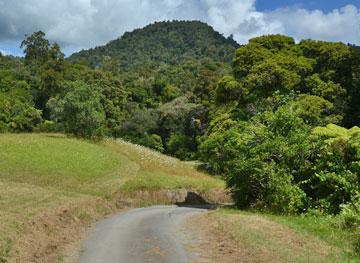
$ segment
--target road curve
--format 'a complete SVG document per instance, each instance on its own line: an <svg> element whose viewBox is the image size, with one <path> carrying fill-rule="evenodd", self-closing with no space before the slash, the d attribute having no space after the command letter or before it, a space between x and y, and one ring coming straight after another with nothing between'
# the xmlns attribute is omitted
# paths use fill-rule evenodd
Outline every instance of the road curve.
<svg viewBox="0 0 360 263"><path fill-rule="evenodd" d="M190 216L207 211L203 209L185 207L169 206L152 206L154 207L134 209L127 212L116 215L97 224L92 232L83 244L83 248L80 257L79 263L138 263L142 262L171 263L182 263L190 261L194 259L186 251L183 238L179 231L179 227L184 219Z"/></svg>

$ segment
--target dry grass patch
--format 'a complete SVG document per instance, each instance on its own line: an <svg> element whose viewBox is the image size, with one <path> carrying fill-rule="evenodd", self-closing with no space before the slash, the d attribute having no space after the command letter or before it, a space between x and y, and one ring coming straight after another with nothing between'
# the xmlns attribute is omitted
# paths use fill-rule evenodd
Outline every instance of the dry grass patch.
<svg viewBox="0 0 360 263"><path fill-rule="evenodd" d="M273 221L259 214L255 214L240 212L230 212L226 210L219 211L203 215L189 221L188 224L195 232L199 233L202 238L198 240L192 245L192 249L196 251L201 255L196 262L275 262L349 262L341 254L339 248L332 246L316 237L315 236L305 235L282 224ZM206 251L210 253L204 255L201 251Z"/></svg>

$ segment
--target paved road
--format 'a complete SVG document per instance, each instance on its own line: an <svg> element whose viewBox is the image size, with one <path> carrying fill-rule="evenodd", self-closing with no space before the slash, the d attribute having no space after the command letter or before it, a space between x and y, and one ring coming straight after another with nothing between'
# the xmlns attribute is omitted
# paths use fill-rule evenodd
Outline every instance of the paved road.
<svg viewBox="0 0 360 263"><path fill-rule="evenodd" d="M181 223L186 217L207 211L203 209L169 206L154 206L147 208L134 209L105 220L97 224L95 228L83 245L83 250L80 257L80 263L140 263L144 262L169 263L183 263L194 259L187 252L185 248L183 235L179 231Z"/></svg>

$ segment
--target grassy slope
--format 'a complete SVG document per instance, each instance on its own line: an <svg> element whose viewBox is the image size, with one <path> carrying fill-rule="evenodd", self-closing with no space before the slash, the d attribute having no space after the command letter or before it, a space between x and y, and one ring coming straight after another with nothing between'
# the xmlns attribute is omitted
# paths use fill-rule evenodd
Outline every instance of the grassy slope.
<svg viewBox="0 0 360 263"><path fill-rule="evenodd" d="M360 262L360 255L355 253L353 245L354 237L350 232L340 230L333 225L334 221L330 218L310 216L305 217L297 216L279 216L228 209L222 209L214 213L209 214L207 220L215 225L214 232L218 228L219 232L224 233L224 240L228 242L228 246L237 247L242 257L247 258L251 262Z"/></svg>
<svg viewBox="0 0 360 263"><path fill-rule="evenodd" d="M69 225L68 232L41 233L47 236L52 234L54 239L45 241L41 245L46 248L43 253L48 253L47 246L49 242L56 242L59 234L64 239L74 228L102 217L104 207L95 207L96 201L109 200L144 191L157 191L163 189L176 189L181 188L196 189L203 192L216 188L224 188L223 182L198 172L188 164L141 147L120 141L107 141L95 144L79 140L66 138L61 135L29 134L9 135L11 134L0 135L0 263L10 252L14 253L19 248L16 240L29 230L28 224L40 215L48 218L35 223L35 230L45 222L53 227ZM250 258L257 262L288 262L296 258L296 262L355 262L360 261L352 252L351 238L347 232L334 229L329 219L308 217L284 217L227 210L222 210L209 214L209 221L219 228L218 234L224 233L229 236L230 242L240 247L242 256ZM70 204L78 209L67 218L59 217L65 221L51 225L58 217L53 218L52 215L57 215L59 206L68 211ZM37 232L32 230L30 234L36 240L40 237ZM86 207L79 210L79 206Z"/></svg>
<svg viewBox="0 0 360 263"><path fill-rule="evenodd" d="M53 209L71 204L80 204L87 201L91 203L98 199L109 200L121 191L122 195L140 190L152 190L186 188L196 189L205 192L213 188L224 188L223 182L200 173L187 164L141 147L120 141L107 141L95 144L75 139L66 138L61 135L29 134L1 134L0 140L0 263L5 258L13 244L27 229L27 223L38 216L48 213Z"/></svg>

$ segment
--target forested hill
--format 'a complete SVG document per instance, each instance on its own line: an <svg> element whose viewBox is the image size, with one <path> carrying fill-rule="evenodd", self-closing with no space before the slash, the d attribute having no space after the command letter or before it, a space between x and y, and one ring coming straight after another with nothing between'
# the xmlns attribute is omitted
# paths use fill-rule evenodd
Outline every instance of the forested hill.
<svg viewBox="0 0 360 263"><path fill-rule="evenodd" d="M130 69L137 66L150 65L158 65L162 63L175 65L191 59L202 59L206 57L218 62L231 62L235 51L239 46L231 37L226 38L207 24L197 21L168 21L166 22L156 22L141 29L137 29L131 32L126 32L122 37L112 41L104 46L100 46L92 49L81 51L70 56L70 60L74 62L87 61L91 67L96 67L102 65L104 61L109 58L114 59L121 64L123 69Z"/></svg>

